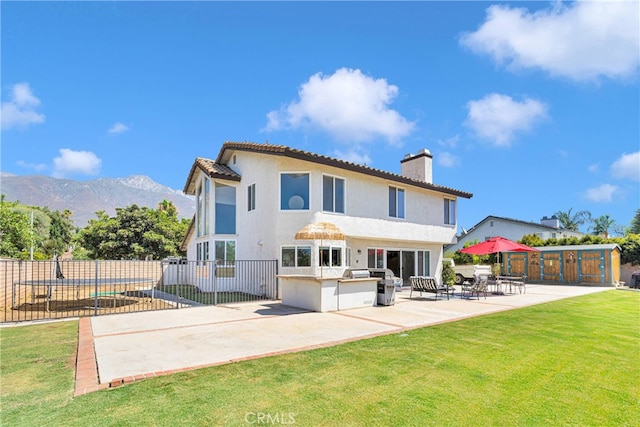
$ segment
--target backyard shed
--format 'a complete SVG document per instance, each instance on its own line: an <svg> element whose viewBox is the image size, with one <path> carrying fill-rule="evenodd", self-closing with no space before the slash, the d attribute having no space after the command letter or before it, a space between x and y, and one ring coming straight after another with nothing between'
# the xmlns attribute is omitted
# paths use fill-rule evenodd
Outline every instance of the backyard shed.
<svg viewBox="0 0 640 427"><path fill-rule="evenodd" d="M592 285L607 285L616 286L620 281L620 247L615 244L600 244L596 245L577 245L536 247L539 252L504 252L503 257L503 273L511 275L526 275L529 282Z"/></svg>

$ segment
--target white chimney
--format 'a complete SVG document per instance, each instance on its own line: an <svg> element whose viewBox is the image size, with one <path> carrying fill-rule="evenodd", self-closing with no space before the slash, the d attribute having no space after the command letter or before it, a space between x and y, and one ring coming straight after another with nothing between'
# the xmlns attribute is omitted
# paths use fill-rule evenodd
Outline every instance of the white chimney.
<svg viewBox="0 0 640 427"><path fill-rule="evenodd" d="M541 224L547 226L553 227L559 229L560 227L560 222L556 215L553 215L550 219L546 216L543 217L540 221Z"/></svg>
<svg viewBox="0 0 640 427"><path fill-rule="evenodd" d="M401 170L402 176L413 179L429 183L432 183L432 155L428 149L424 149L415 154L408 154L404 156L403 160L401 160Z"/></svg>

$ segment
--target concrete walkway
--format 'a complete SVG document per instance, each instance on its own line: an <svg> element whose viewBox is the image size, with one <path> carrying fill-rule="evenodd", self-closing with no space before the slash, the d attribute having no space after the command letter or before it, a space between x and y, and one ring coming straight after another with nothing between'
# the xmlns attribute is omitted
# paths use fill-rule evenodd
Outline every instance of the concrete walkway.
<svg viewBox="0 0 640 427"><path fill-rule="evenodd" d="M458 294L450 300L444 299L434 300L432 295L425 294L423 299L416 292L410 301L408 289L398 293L396 305L373 307L326 313L310 312L284 306L277 302L247 303L222 306L213 306L113 315L80 319L78 359L75 395L116 386L143 379L188 370L327 346L466 318L608 290L613 288L548 285L527 285L526 294L488 295L486 299L461 299Z"/></svg>

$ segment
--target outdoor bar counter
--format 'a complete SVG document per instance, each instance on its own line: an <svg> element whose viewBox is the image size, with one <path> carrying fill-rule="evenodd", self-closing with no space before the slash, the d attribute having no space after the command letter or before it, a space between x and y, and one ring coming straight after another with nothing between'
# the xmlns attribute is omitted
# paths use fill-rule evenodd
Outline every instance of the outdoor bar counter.
<svg viewBox="0 0 640 427"><path fill-rule="evenodd" d="M372 306L376 306L377 286L378 278L364 278L324 277L293 275L278 275L281 287L282 304L293 307L319 312L335 311Z"/></svg>

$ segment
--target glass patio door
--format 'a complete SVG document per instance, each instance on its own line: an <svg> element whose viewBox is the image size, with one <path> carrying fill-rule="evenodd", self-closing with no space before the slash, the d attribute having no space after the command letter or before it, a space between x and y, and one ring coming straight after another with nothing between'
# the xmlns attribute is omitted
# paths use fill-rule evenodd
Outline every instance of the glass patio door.
<svg viewBox="0 0 640 427"><path fill-rule="evenodd" d="M415 251L402 251L401 254L401 276L400 276L403 280L403 285L410 286L410 277L415 275Z"/></svg>

